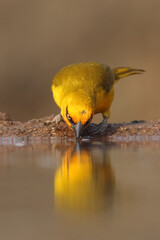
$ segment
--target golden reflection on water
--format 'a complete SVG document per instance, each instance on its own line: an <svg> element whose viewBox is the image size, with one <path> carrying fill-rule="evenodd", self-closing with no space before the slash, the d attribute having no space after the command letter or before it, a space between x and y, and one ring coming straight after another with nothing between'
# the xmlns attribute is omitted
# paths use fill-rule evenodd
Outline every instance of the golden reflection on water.
<svg viewBox="0 0 160 240"><path fill-rule="evenodd" d="M111 165L109 149L105 146L104 148L99 149L99 145L96 145L88 147L86 143L76 143L75 145L69 146L65 152L62 157L62 164L57 170L55 174L54 183L54 190L55 206L57 209L73 211L78 212L94 212L101 211L105 209L110 208L114 200L115 184L115 178L113 170Z"/></svg>
<svg viewBox="0 0 160 240"><path fill-rule="evenodd" d="M159 171L160 169L160 142L137 142L114 144L93 139L88 142L83 141L77 144L70 139L63 142L56 139L51 139L56 142L49 144L45 138L42 143L36 138L22 146L26 142L16 138L16 144L6 145L6 139L3 139L0 149L0 227L1 225L0 239L24 240L33 239L56 239L60 240L69 239L97 239L101 240L110 239L118 239L128 240L132 239L141 240L160 239L159 221L160 217L160 207L159 209L160 195L159 187L160 177Z"/></svg>

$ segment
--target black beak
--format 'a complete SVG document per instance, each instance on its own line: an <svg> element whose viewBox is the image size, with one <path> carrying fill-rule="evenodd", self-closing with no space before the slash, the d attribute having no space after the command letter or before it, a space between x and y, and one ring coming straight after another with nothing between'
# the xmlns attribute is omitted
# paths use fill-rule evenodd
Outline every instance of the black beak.
<svg viewBox="0 0 160 240"><path fill-rule="evenodd" d="M75 125L73 127L75 134L76 138L80 138L80 136L82 132L82 128L83 126L80 121Z"/></svg>

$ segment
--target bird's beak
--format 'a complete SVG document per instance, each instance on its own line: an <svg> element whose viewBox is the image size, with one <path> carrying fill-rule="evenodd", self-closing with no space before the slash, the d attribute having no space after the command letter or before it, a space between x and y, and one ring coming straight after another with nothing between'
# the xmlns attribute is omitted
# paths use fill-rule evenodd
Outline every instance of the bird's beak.
<svg viewBox="0 0 160 240"><path fill-rule="evenodd" d="M83 126L81 122L79 121L78 123L73 126L73 127L75 134L76 138L80 138L80 136L82 132L82 128Z"/></svg>

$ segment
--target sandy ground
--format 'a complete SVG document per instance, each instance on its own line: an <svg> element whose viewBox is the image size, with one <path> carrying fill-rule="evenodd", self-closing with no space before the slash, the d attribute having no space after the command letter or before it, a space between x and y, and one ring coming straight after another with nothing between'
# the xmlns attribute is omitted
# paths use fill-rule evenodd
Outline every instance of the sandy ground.
<svg viewBox="0 0 160 240"><path fill-rule="evenodd" d="M54 115L53 115L38 119L33 119L26 122L13 121L8 114L4 113L0 113L0 137L15 136L59 136L57 137L63 136L74 137L74 133L63 121L58 124L50 122L53 119ZM105 137L108 136L112 138L123 137L151 136L155 136L160 137L160 120L154 121L141 121L135 120L128 123L108 124L107 128L97 134L90 132L90 128L86 129L83 136L94 136L98 137L101 136Z"/></svg>

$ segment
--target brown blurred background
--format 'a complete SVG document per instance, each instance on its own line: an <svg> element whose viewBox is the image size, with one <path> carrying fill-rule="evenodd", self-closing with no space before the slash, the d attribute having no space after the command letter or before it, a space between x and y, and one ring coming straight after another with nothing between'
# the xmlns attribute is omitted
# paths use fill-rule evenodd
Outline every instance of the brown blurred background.
<svg viewBox="0 0 160 240"><path fill-rule="evenodd" d="M114 122L127 121L137 119L145 119L147 120L160 118L160 107L159 109L160 96L159 92L160 86L159 72L160 52L160 0L147 1L131 0L85 0L80 1L68 0L47 0L43 1L35 0L30 1L18 0L0 0L0 107L0 111L9 113L14 120L27 120L33 118L37 118L60 112L52 99L50 87L52 79L56 72L62 67L68 64L89 61L96 61L101 63L105 63L112 67L123 66L128 66L141 68L146 70L145 74L122 79L115 87L115 98L111 110L111 116L110 121Z"/></svg>

